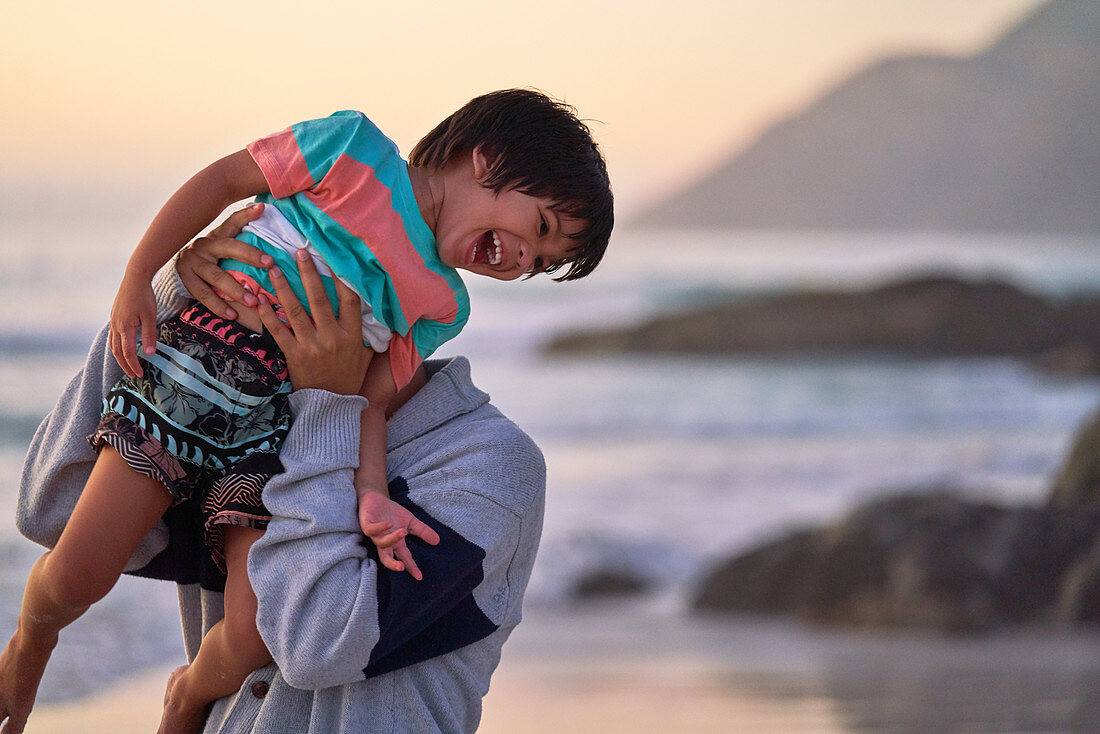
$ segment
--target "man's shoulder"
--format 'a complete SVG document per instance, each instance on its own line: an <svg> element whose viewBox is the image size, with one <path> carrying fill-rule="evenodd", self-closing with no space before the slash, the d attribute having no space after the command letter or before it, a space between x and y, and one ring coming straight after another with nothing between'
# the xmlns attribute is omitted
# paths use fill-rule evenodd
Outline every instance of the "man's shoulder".
<svg viewBox="0 0 1100 734"><path fill-rule="evenodd" d="M415 490L435 492L456 491L479 497L522 515L541 504L545 486L545 463L541 450L530 436L489 402L489 396L474 385L470 376L470 365L463 357L434 361L426 363L430 377L428 382L391 421L391 440L390 469L408 480Z"/></svg>
<svg viewBox="0 0 1100 734"><path fill-rule="evenodd" d="M542 451L531 437L489 402L440 425L428 437L437 451L420 457L423 461L416 463L415 476L435 477L437 472L447 477L446 486L438 489L474 495L524 516L534 505L541 505L545 488L546 467Z"/></svg>

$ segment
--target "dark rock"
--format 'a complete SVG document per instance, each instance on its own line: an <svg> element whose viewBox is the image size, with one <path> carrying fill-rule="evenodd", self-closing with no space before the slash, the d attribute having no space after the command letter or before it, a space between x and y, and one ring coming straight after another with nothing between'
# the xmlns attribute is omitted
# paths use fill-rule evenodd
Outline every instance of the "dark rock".
<svg viewBox="0 0 1100 734"><path fill-rule="evenodd" d="M805 529L730 560L713 571L702 586L694 602L694 607L699 610L759 613L785 613L798 608L801 603L809 571L817 565L821 540L817 532Z"/></svg>
<svg viewBox="0 0 1100 734"><path fill-rule="evenodd" d="M1040 356L1036 363L1043 371L1068 377L1082 377L1096 374L1100 374L1100 352L1093 347L1083 344L1068 344L1056 348Z"/></svg>
<svg viewBox="0 0 1100 734"><path fill-rule="evenodd" d="M1049 500L1050 506L1061 508L1088 507L1100 507L1100 413L1094 417L1077 433L1067 459L1054 481Z"/></svg>
<svg viewBox="0 0 1100 734"><path fill-rule="evenodd" d="M1064 625L1084 624L1100 625L1100 538L1097 538L1090 551L1078 560L1067 573L1062 586L1057 608L1057 620Z"/></svg>
<svg viewBox="0 0 1100 734"><path fill-rule="evenodd" d="M991 504L966 501L947 492L898 495L866 505L833 525L819 530L802 532L729 560L704 579L693 605L696 610L781 613L828 625L910 627L963 631L1054 619L1056 609L1072 602L1060 600L1062 584L1070 569L1087 554L1100 527L1100 512L1029 508L1003 508ZM1097 614L1100 608L1089 607L1088 584L1083 581L1079 615Z"/></svg>
<svg viewBox="0 0 1100 734"><path fill-rule="evenodd" d="M574 590L574 597L580 600L589 600L597 598L631 596L640 594L649 590L651 586L649 581L631 573L606 570L599 570L588 573L580 578Z"/></svg>
<svg viewBox="0 0 1100 734"><path fill-rule="evenodd" d="M805 620L832 625L922 627L953 631L974 631L1003 625L1041 622L1100 625L1100 412L1079 430L1065 463L1055 479L1045 507L1005 507L962 499L958 494L938 489L875 500L827 527L800 531L725 561L704 577L692 605L698 611L789 614Z"/></svg>
<svg viewBox="0 0 1100 734"><path fill-rule="evenodd" d="M805 292L730 302L655 319L641 326L570 335L556 339L549 346L550 352L666 352L704 354L841 354L857 352L885 353L919 357L1016 355L1036 359L1044 355L1100 353L1100 297L1051 302L1003 282L969 282L953 277L927 276L865 290Z"/></svg>

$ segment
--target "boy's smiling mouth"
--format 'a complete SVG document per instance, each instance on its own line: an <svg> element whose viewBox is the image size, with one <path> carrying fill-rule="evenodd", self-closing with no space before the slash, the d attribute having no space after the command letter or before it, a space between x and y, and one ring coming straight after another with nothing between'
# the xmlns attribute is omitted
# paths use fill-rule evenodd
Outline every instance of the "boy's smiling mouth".
<svg viewBox="0 0 1100 734"><path fill-rule="evenodd" d="M493 230L488 230L475 241L471 250L468 265L483 264L497 267L502 261L502 249L499 237Z"/></svg>

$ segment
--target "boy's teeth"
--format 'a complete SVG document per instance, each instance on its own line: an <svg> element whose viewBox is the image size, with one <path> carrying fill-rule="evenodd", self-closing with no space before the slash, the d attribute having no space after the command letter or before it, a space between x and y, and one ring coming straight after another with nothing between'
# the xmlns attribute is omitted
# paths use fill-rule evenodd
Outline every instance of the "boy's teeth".
<svg viewBox="0 0 1100 734"><path fill-rule="evenodd" d="M488 260L491 265L498 265L501 261L501 244L499 238L495 232L492 232L493 248L492 252L490 252Z"/></svg>

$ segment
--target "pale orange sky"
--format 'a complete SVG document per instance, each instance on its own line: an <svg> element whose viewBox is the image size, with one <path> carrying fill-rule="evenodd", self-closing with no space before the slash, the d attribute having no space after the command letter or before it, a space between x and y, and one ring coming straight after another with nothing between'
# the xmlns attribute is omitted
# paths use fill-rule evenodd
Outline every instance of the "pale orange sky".
<svg viewBox="0 0 1100 734"><path fill-rule="evenodd" d="M773 121L809 103L828 86L877 57L898 52L972 53L1039 4L1038 0L692 0L663 1L564 0L539 6L502 0L411 5L381 10L365 0L328 0L314 4L276 0L245 4L231 0L58 2L40 0L0 5L0 92L3 96L0 186L50 187L67 180L86 187L130 185L136 190L162 198L200 167L253 139L297 121L348 108L364 109L406 152L436 122L472 96L496 88L534 85L576 105L584 117L601 121L594 128L608 158L621 213L628 214L715 163Z"/></svg>

